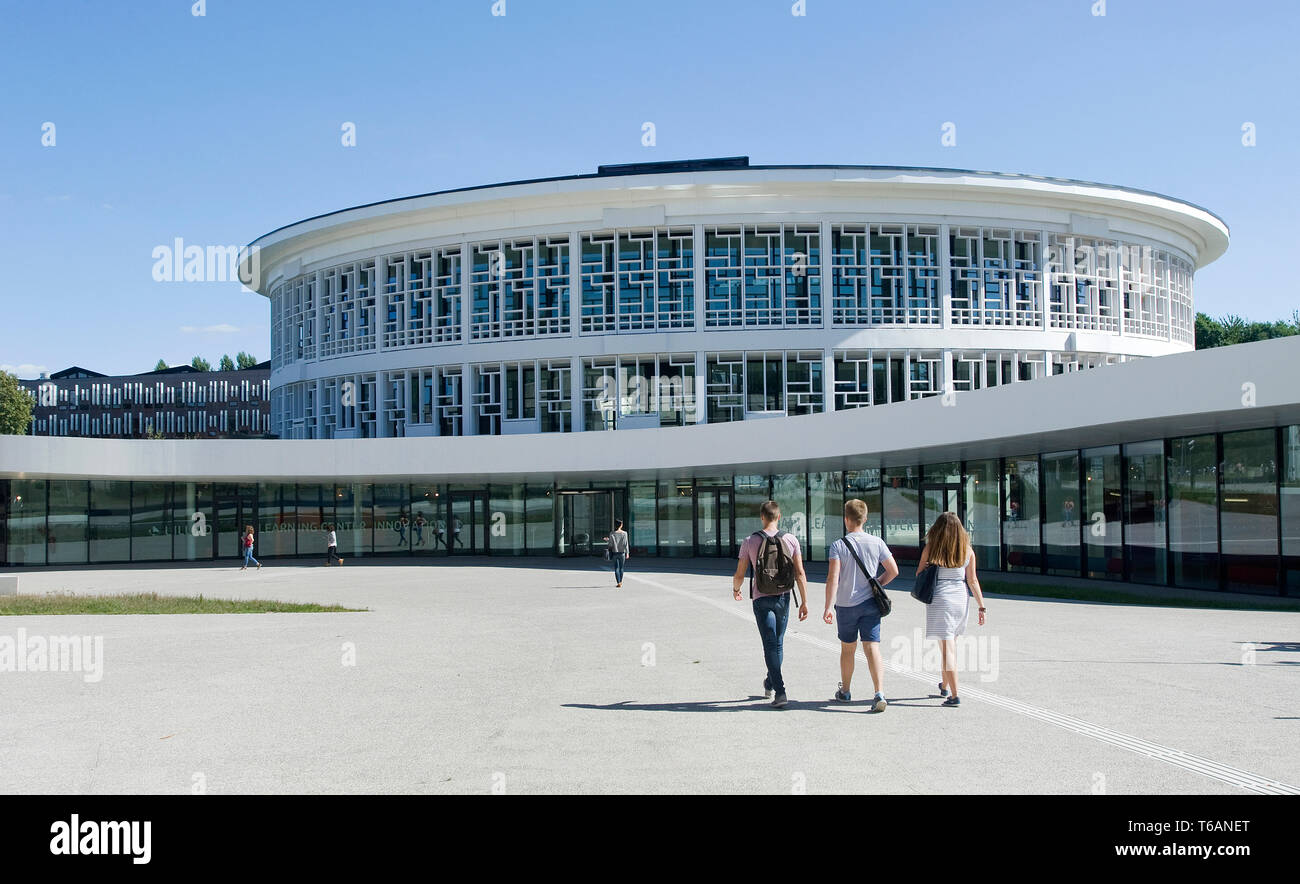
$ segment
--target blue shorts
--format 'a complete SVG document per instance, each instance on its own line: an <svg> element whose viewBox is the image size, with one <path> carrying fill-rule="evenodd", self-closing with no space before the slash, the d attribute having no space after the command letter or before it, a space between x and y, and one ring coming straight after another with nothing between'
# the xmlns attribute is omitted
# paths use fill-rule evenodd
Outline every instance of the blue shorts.
<svg viewBox="0 0 1300 884"><path fill-rule="evenodd" d="M847 607L835 605L835 616L839 640L843 643L852 644L859 640L878 643L880 639L881 616L875 599L870 599L855 606Z"/></svg>

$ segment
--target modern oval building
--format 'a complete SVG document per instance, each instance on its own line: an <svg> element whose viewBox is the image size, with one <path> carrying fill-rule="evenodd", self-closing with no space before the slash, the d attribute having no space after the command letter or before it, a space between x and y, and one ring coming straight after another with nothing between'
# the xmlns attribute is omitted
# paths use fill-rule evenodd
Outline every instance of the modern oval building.
<svg viewBox="0 0 1300 884"><path fill-rule="evenodd" d="M970 531L982 569L1272 594L1300 593L1300 338L1194 352L1193 275L1227 250L1228 228L1214 213L1182 200L1129 188L1016 174L873 166L759 166L734 158L602 167L597 173L437 192L342 210L278 228L251 243L248 267L272 314L272 441L123 441L0 436L1 546L7 565L234 557L242 524L260 525L258 556L323 556L322 524L335 524L344 556L591 555L615 518L626 520L636 556L729 556L757 524L757 505L774 497L813 562L841 532L844 499L867 500L869 523L903 561L916 559L924 530L945 509L959 513Z"/></svg>
<svg viewBox="0 0 1300 884"><path fill-rule="evenodd" d="M601 167L598 174L469 188L358 207L290 225L257 239L262 285L272 307L273 423L282 439L486 435L644 428L800 415L889 403L1019 381L1193 348L1192 274L1227 249L1228 228L1210 212L1187 203L1141 191L1033 176L886 167L756 166L737 159Z"/></svg>

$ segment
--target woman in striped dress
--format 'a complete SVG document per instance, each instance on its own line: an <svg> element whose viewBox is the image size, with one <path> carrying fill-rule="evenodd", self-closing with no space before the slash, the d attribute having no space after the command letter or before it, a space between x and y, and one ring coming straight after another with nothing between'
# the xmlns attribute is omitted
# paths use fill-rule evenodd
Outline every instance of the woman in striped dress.
<svg viewBox="0 0 1300 884"><path fill-rule="evenodd" d="M977 577L973 550L967 533L955 513L945 512L939 516L929 530L917 570L918 575L927 567L938 567L936 586L933 598L926 611L926 637L940 641L942 656L942 678L939 688L946 707L960 705L957 682L955 640L966 632L968 615L969 594L973 593L978 603L978 624L985 625L985 610L982 590Z"/></svg>

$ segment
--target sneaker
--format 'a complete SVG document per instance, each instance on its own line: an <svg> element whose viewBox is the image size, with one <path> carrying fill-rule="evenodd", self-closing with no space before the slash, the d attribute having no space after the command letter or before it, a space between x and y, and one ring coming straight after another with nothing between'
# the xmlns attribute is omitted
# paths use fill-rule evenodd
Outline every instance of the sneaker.
<svg viewBox="0 0 1300 884"><path fill-rule="evenodd" d="M949 697L949 691L946 686L942 683L939 684L940 697Z"/></svg>
<svg viewBox="0 0 1300 884"><path fill-rule="evenodd" d="M773 691L769 677L765 677L763 685L764 698L770 700L773 696Z"/></svg>
<svg viewBox="0 0 1300 884"><path fill-rule="evenodd" d="M839 683L836 691L834 695L834 700L845 703L851 702L851 692L843 690L843 682Z"/></svg>
<svg viewBox="0 0 1300 884"><path fill-rule="evenodd" d="M782 708L787 705L787 695L783 692L781 693L777 693L771 704L772 708Z"/></svg>
<svg viewBox="0 0 1300 884"><path fill-rule="evenodd" d="M886 700L882 693L877 692L874 699L872 707L872 712L879 713L885 711L888 705Z"/></svg>
<svg viewBox="0 0 1300 884"><path fill-rule="evenodd" d="M259 571L262 567L262 563L258 563L257 568Z"/></svg>
<svg viewBox="0 0 1300 884"><path fill-rule="evenodd" d="M960 698L957 696L951 696L946 699L942 704L944 706L956 706L960 705Z"/></svg>

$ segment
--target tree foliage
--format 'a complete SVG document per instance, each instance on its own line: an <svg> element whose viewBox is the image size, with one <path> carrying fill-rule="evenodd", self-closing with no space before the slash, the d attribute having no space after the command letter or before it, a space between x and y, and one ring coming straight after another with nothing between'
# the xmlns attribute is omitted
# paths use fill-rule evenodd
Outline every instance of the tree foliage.
<svg viewBox="0 0 1300 884"><path fill-rule="evenodd" d="M28 390L20 385L16 376L6 372L0 372L0 435L21 435L26 434L31 423L34 406L34 398Z"/></svg>
<svg viewBox="0 0 1300 884"><path fill-rule="evenodd" d="M203 372L211 371L211 364L206 360L201 357L196 355L193 358L190 365L197 370Z"/></svg>
<svg viewBox="0 0 1300 884"><path fill-rule="evenodd" d="M1300 334L1300 310L1294 311L1291 319L1271 322L1252 322L1232 313L1216 320L1204 313L1197 313L1195 323L1196 349L1205 349L1242 343L1246 343Z"/></svg>

